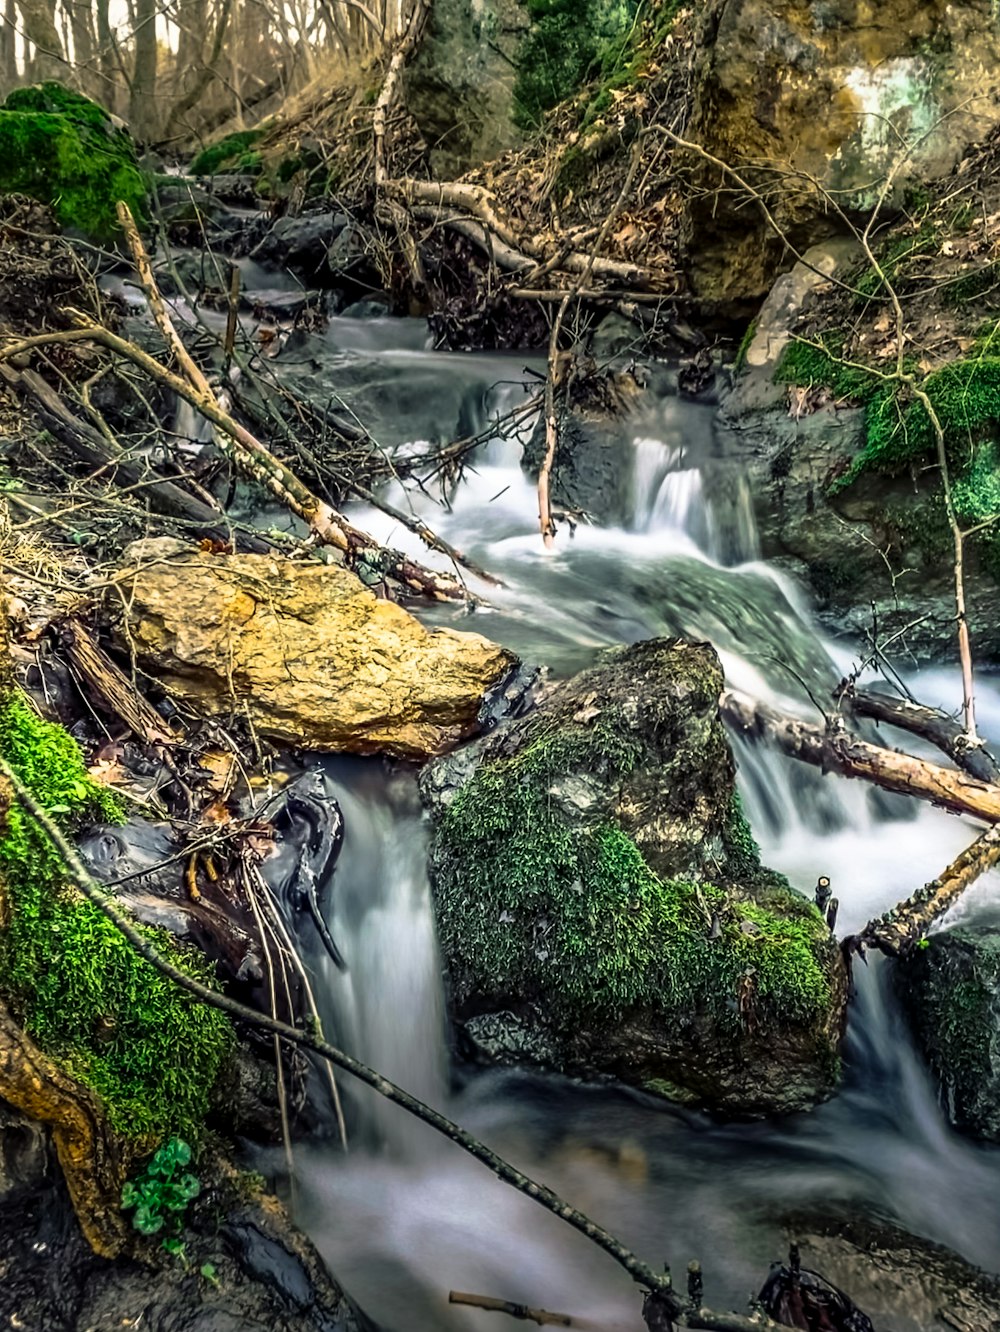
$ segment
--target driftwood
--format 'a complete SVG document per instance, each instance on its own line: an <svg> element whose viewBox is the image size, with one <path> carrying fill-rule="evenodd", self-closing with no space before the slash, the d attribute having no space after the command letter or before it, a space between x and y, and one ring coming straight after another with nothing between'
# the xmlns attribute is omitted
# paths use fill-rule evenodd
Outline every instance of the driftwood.
<svg viewBox="0 0 1000 1332"><path fill-rule="evenodd" d="M124 722L140 741L155 746L176 743L178 738L165 720L137 691L132 680L114 663L79 621L69 618L60 625L60 639L70 663L76 672L102 703L105 711Z"/></svg>
<svg viewBox="0 0 1000 1332"><path fill-rule="evenodd" d="M926 800L957 814L971 815L992 824L1000 821L1000 786L913 756L873 744L856 737L841 725L824 728L782 714L765 705L728 690L719 701L723 718L743 734L766 740L784 753L818 767L851 778L862 778L890 791Z"/></svg>
<svg viewBox="0 0 1000 1332"><path fill-rule="evenodd" d="M897 727L926 739L950 757L957 765L977 779L994 784L1000 783L1000 764L983 745L969 746L965 729L955 720L939 710L921 705L904 698L876 691L854 688L840 695L854 715Z"/></svg>
<svg viewBox="0 0 1000 1332"><path fill-rule="evenodd" d="M515 1319L534 1322L538 1325L574 1326L572 1318L568 1315L532 1308L522 1304L481 1295L451 1290L449 1294L449 1303L468 1306L490 1311L501 1312Z"/></svg>

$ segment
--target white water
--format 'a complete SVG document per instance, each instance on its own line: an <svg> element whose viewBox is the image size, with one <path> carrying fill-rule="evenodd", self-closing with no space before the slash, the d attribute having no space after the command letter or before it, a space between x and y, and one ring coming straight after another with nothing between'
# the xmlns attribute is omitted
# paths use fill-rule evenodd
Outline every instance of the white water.
<svg viewBox="0 0 1000 1332"><path fill-rule="evenodd" d="M1000 1154L963 1141L946 1126L927 1078L883 990L883 967L859 968L859 997L853 1006L844 1091L817 1111L772 1124L722 1126L620 1089L588 1087L534 1074L476 1074L447 1094L442 998L424 861L425 842L411 777L361 761L331 765L327 776L342 800L348 833L336 880L332 929L350 964L347 975L323 971L327 1023L354 1052L453 1117L608 1227L651 1263L704 1260L711 1303L741 1308L782 1248L774 1217L794 1205L841 1200L874 1205L912 1231L948 1243L974 1262L997 1267ZM535 493L519 471L517 442L497 441L485 448L448 508L421 502L429 524L508 584L469 620L442 608L432 618L477 629L566 675L585 663L599 646L668 632L711 638L722 655L729 683L806 715L815 714L804 685L821 695L841 676L850 654L819 639L800 588L759 562L745 485L733 477L720 503L709 485L703 409L691 409L692 438L685 438L685 405L669 402L659 436L643 421L630 457L634 502L630 529L561 531L550 555L537 536ZM340 1280L387 1332L432 1332L493 1327L492 1316L448 1307L448 1289L474 1290L567 1311L585 1327L640 1332L636 1290L610 1260L534 1204L501 1185L456 1148L417 1128L393 1107L356 1101L355 1141L346 1159L330 1146L299 1153L304 1220ZM934 875L975 834L970 824L924 806L912 806L742 744L737 747L741 791L766 861L809 892L820 874L828 874L841 903L839 930L848 933ZM356 521L382 539L428 558L415 538L379 513L359 508ZM955 707L960 687L955 673L935 670L915 685L927 701ZM972 917L1000 905L1000 877L993 873L968 894L955 914ZM980 709L985 729L1000 739L1000 691L981 680ZM508 406L516 390L491 391L487 358L474 414ZM454 358L474 384L475 358Z"/></svg>

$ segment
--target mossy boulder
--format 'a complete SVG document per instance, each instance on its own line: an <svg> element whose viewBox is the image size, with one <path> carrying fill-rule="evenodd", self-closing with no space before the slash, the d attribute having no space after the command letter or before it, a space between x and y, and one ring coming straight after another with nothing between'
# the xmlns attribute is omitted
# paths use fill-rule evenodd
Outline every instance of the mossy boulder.
<svg viewBox="0 0 1000 1332"><path fill-rule="evenodd" d="M136 953L106 916L66 883L62 861L50 841L16 803L7 810L0 838L0 998L33 1042L67 1074L95 1094L114 1131L142 1147L176 1132L196 1140L209 1107L216 1078L234 1043L231 1023L221 1012L196 1003ZM0 754L32 792L36 801L71 834L95 819L121 821L119 800L90 777L76 742L61 728L39 718L15 686L0 690ZM171 963L205 983L212 983L212 968L201 952L178 945L164 930L142 927L147 937Z"/></svg>
<svg viewBox="0 0 1000 1332"><path fill-rule="evenodd" d="M897 981L905 1001L914 1034L938 1082L942 1103L953 1126L967 1133L994 1142L1000 1142L1000 929L984 926L964 926L931 937L926 948L917 949L898 967Z"/></svg>
<svg viewBox="0 0 1000 1332"><path fill-rule="evenodd" d="M739 1116L788 1111L815 1104L835 1088L846 987L840 951L813 904L762 865L735 793L733 760L717 712L723 672L710 645L660 639L609 651L574 679L554 687L534 711L424 773L422 787L434 819L432 882L453 1015L471 1046L501 1062L532 1062L575 1074L615 1076L656 1094Z"/></svg>
<svg viewBox="0 0 1000 1332"><path fill-rule="evenodd" d="M126 130L96 103L54 82L13 90L0 108L0 194L23 194L50 205L59 223L100 241L110 238L117 230L116 203L124 200L141 223L146 215L147 184L136 160L133 143Z"/></svg>
<svg viewBox="0 0 1000 1332"><path fill-rule="evenodd" d="M191 161L189 168L190 174L196 176L208 176L223 172L228 173L258 175L261 170L261 156L255 146L262 136L263 129L258 128L234 132L202 148Z"/></svg>

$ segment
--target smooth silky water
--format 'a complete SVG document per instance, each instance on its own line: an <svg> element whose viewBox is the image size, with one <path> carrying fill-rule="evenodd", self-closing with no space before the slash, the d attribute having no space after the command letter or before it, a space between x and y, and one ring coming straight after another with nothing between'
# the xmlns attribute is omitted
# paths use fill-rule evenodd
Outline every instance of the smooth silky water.
<svg viewBox="0 0 1000 1332"><path fill-rule="evenodd" d="M331 926L349 965L345 975L317 958L325 1024L352 1052L450 1116L614 1232L647 1261L680 1270L695 1257L706 1269L706 1297L714 1306L742 1308L783 1248L777 1218L795 1208L855 1201L989 1268L1000 1267L1000 1153L968 1142L949 1130L896 1010L881 959L859 966L847 1040L845 1084L838 1097L813 1112L771 1122L723 1125L618 1087L586 1085L533 1073L448 1070L442 985L425 867L427 834L411 774L369 759L328 762L326 779L342 801L347 835L331 898ZM822 640L800 587L760 561L746 482L716 456L710 408L665 396L644 413L622 463L633 479L633 517L625 529L560 528L553 553L541 548L534 488L519 471L519 441L497 439L480 449L447 505L420 498L420 514L447 539L505 582L470 616L445 607L420 612L428 621L479 630L564 677L586 664L602 646L668 633L713 641L732 685L808 718L853 660L850 651ZM642 1332L637 1289L606 1255L395 1106L345 1085L353 1131L349 1155L331 1142L297 1149L299 1216L346 1288L386 1332L425 1332L492 1327L497 1316L447 1306L449 1288L474 1291L571 1313L585 1328ZM812 770L736 740L741 793L765 860L807 893L825 873L841 902L838 932L849 933L935 875L976 832L970 823ZM440 376L441 406L477 429L539 389L514 359L421 353L386 320L366 327L363 353L377 358L380 333L386 363L405 376L407 361L427 380ZM384 541L429 558L414 536L379 512L358 506L353 518ZM981 879L953 914L972 919L1000 913L1000 876ZM957 673L938 670L911 681L918 695L952 709L960 699ZM982 727L1000 740L1000 689L978 681ZM329 334L332 356L343 355L345 327ZM394 490L394 504L411 504L413 495Z"/></svg>

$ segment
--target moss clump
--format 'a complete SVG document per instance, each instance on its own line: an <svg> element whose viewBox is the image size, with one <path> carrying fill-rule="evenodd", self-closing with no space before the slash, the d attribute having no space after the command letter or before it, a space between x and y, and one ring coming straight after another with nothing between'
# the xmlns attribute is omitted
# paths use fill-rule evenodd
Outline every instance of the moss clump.
<svg viewBox="0 0 1000 1332"><path fill-rule="evenodd" d="M101 106L54 83L13 91L0 109L0 193L24 193L51 206L59 223L99 240L108 239L118 228L115 206L118 200L126 202L140 224L146 217L147 184L137 164L131 139L124 130L116 129Z"/></svg>
<svg viewBox="0 0 1000 1332"><path fill-rule="evenodd" d="M756 1008L781 1020L810 1023L826 1012L831 988L815 948L827 935L817 911L802 898L801 909L764 905L712 883L661 878L651 870L635 842L620 828L606 821L584 829L571 825L560 811L552 786L567 774L592 773L606 777L630 772L638 755L611 742L610 731L590 739L542 731L513 757L488 763L454 796L439 825L436 873L442 946L465 999L475 1004L476 977L487 978L493 992L539 1000L563 1024L622 1018L637 1008L650 1008L671 1017L706 1012L734 1028L740 1023L738 993L751 975ZM757 856L752 837L735 802L728 818L733 862L749 865Z"/></svg>
<svg viewBox="0 0 1000 1332"><path fill-rule="evenodd" d="M256 173L260 170L261 162L259 153L251 151L263 134L263 130L259 128L233 133L202 149L192 160L189 167L190 174L198 176L213 175L223 171Z"/></svg>
<svg viewBox="0 0 1000 1332"><path fill-rule="evenodd" d="M101 911L65 884L62 863L55 849L34 823L15 805L0 843L0 896L5 904L6 926L0 932L0 989L32 1038L73 1076L93 1089L103 1101L111 1123L120 1133L144 1139L178 1134L193 1138L199 1133L219 1067L231 1047L232 1031L227 1017L194 1001L138 956ZM119 801L89 777L77 745L63 729L39 719L20 694L12 693L0 706L0 751L46 810L70 833L92 817L121 821ZM165 931L145 929L147 936L174 965L209 984L213 971L201 953L180 947Z"/></svg>

